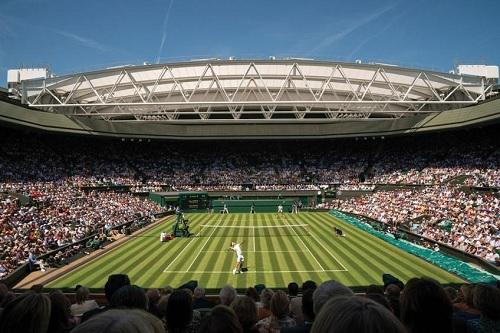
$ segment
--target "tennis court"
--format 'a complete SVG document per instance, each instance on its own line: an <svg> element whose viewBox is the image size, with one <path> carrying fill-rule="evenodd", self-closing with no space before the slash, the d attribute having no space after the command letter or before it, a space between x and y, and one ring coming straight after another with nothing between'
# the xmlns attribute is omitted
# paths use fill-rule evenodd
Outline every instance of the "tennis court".
<svg viewBox="0 0 500 333"><path fill-rule="evenodd" d="M133 237L123 245L50 283L47 287L70 288L80 284L93 288L103 288L108 275L115 273L127 273L133 283L143 287L162 287L169 285L176 287L190 280L196 280L205 288L219 288L228 282L239 289L261 283L273 288L282 288L292 281L301 282L308 280L320 281L334 279L352 287L380 284L382 273L390 273L405 281L414 276L429 276L443 283L454 283L463 282L458 277L382 241L326 213L279 214L275 213L239 214L217 214L195 213L186 215L194 235L189 238L178 238L162 244L158 239L161 231L171 232L173 219L155 227L138 237ZM248 272L233 275L232 270L237 256L229 248L232 240L241 243ZM345 237L335 237L334 226L344 231Z"/></svg>

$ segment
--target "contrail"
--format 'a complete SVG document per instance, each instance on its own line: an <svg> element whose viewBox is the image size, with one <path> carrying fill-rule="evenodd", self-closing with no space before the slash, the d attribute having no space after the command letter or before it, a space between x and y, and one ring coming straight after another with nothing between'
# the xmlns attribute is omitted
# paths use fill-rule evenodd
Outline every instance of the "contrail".
<svg viewBox="0 0 500 333"><path fill-rule="evenodd" d="M174 0L170 0L170 2L165 15L163 23L163 33L162 38L159 49L158 54L156 61L157 65L159 63L160 59L165 43L167 35L167 30L166 30L172 5L173 5Z"/></svg>

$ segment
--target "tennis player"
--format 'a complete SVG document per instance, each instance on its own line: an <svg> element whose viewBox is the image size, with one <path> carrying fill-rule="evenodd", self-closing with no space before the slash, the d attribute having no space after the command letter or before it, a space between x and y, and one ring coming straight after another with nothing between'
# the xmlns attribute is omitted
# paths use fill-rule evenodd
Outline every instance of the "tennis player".
<svg viewBox="0 0 500 333"><path fill-rule="evenodd" d="M242 245L244 241L240 243L235 242L231 242L231 245L229 249L235 252L237 257L235 266L233 270L233 275L235 275L237 273L241 273L241 270L244 259L241 248L241 243Z"/></svg>

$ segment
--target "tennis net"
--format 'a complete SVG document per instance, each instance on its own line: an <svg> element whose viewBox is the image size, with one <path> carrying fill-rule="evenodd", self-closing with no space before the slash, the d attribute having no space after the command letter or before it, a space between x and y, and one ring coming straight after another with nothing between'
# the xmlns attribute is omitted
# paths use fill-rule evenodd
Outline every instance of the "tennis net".
<svg viewBox="0 0 500 333"><path fill-rule="evenodd" d="M265 226L261 226L255 225L251 226L235 225L230 226L208 225L205 224L200 226L199 232L195 235L202 237L268 237L291 236L309 236L309 224L292 224Z"/></svg>

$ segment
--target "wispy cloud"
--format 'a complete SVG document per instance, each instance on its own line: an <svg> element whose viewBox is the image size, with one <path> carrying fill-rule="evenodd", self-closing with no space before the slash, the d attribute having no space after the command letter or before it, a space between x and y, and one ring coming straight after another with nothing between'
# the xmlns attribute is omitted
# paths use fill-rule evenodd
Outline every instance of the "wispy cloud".
<svg viewBox="0 0 500 333"><path fill-rule="evenodd" d="M17 18L11 17L7 17L0 15L0 23L3 21L4 23L0 25L0 35L9 33L15 36L15 29L8 28L13 25L18 27L25 28L29 28L33 30L37 30L50 32L58 35L68 39L81 45L85 47L97 50L104 52L113 50L114 49L104 44L90 38L84 37L80 35L70 32L36 24L34 24L24 19Z"/></svg>
<svg viewBox="0 0 500 333"><path fill-rule="evenodd" d="M54 29L47 28L50 30L50 31L74 41L88 48L95 49L104 52L109 51L112 49L111 48L101 43L89 38L83 37L79 35L65 31Z"/></svg>
<svg viewBox="0 0 500 333"><path fill-rule="evenodd" d="M162 54L164 46L166 41L167 33L167 27L170 14L171 10L174 0L170 0L170 2L165 14L163 24L163 30L162 38L159 49L158 54L156 61L157 65L159 63L161 54Z"/></svg>
<svg viewBox="0 0 500 333"><path fill-rule="evenodd" d="M352 50L348 56L348 59L352 59L363 47L376 37L380 35L386 31L390 28L398 21L409 12L413 9L414 6L410 6L403 10L397 15L393 16L389 21L388 19L387 24L386 24L379 29L375 30L373 34L368 35L368 37L364 39Z"/></svg>
<svg viewBox="0 0 500 333"><path fill-rule="evenodd" d="M343 30L337 32L329 35L324 38L313 48L308 52L309 55L316 53L321 50L331 46L337 42L341 40L356 30L362 27L367 25L391 10L397 5L395 3L390 5L383 7L372 13L366 16L356 20L353 20L351 23L344 26Z"/></svg>

